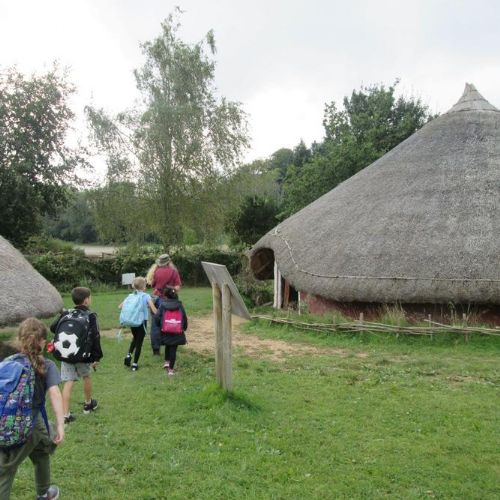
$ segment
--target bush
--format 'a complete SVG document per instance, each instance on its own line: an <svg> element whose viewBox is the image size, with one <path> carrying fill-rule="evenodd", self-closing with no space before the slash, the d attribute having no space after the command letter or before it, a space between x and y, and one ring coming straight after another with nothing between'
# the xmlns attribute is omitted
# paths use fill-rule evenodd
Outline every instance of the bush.
<svg viewBox="0 0 500 500"><path fill-rule="evenodd" d="M175 251L171 254L173 262L179 271L183 282L190 285L195 286L209 285L210 284L201 264L202 261L210 262L225 265L232 276L236 276L242 269L240 252L233 250L223 250L216 248L210 248L199 246L188 249Z"/></svg>
<svg viewBox="0 0 500 500"><path fill-rule="evenodd" d="M274 293L273 288L273 281L269 280L265 281L256 279L253 275L250 269L248 258L245 256L243 259L242 270L236 277L235 282L248 307L259 306L272 302Z"/></svg>
<svg viewBox="0 0 500 500"><path fill-rule="evenodd" d="M72 243L56 239L45 237L47 236L31 236L28 240L24 248L24 253L31 256L38 255L42 255L51 252L55 254L63 254L76 255L84 257L84 251L80 249L75 248Z"/></svg>
<svg viewBox="0 0 500 500"><path fill-rule="evenodd" d="M27 257L38 272L53 284L63 290L79 285L92 287L102 283L117 286L121 283L121 274L128 273L144 276L160 254L165 252L161 247L155 245L138 247L130 246L119 250L115 258L109 259L89 259L85 257L83 252L64 245L63 251L55 253L54 248L60 248L56 242L39 240L30 247L30 253ZM201 265L201 261L215 262L226 266L231 275L236 276L241 270L240 252L235 250L224 250L208 247L199 246L188 249L177 249L171 252L172 259L179 271L183 284L193 286L210 285Z"/></svg>

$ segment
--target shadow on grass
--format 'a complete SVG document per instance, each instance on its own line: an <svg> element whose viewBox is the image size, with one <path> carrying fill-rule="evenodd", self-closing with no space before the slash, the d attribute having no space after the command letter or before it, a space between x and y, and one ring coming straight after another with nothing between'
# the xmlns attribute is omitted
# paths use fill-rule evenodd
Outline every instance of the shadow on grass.
<svg viewBox="0 0 500 500"><path fill-rule="evenodd" d="M192 394L186 402L191 409L213 409L226 407L226 408L239 411L246 411L256 413L261 412L261 407L252 401L245 395L236 391L227 391L218 386L215 382L203 388L203 390Z"/></svg>

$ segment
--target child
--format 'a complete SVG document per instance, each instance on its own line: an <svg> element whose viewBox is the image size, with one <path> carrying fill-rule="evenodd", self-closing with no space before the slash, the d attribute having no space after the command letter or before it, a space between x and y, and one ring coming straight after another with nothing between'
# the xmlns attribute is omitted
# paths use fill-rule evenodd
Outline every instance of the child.
<svg viewBox="0 0 500 500"><path fill-rule="evenodd" d="M33 432L28 441L18 447L4 450L0 449L0 499L5 500L9 499L14 478L18 467L28 456L31 460L35 469L35 479L37 495L37 499L57 499L59 495L59 487L50 484L50 455L64 439L64 422L62 396L58 386L60 379L58 369L53 362L44 358L42 354L47 338L47 328L42 322L35 318L28 318L22 322L19 328L17 339L18 348L21 353L27 357L35 372L35 390L33 396L33 413L35 420ZM50 436L43 418L39 415L46 391L48 393L56 420L56 432L54 437L52 426Z"/></svg>
<svg viewBox="0 0 500 500"><path fill-rule="evenodd" d="M158 309L160 301L164 299L163 291L166 286L173 288L177 291L180 290L181 282L179 273L172 261L169 254L163 254L158 257L155 263L149 270L146 277L147 282L153 287L153 299L155 299L155 304ZM159 332L157 328L154 328L154 321L151 330L151 346L153 351L153 355L160 355L160 344L161 332Z"/></svg>
<svg viewBox="0 0 500 500"><path fill-rule="evenodd" d="M134 353L134 361L132 364L132 371L138 371L138 363L141 353L142 346L147 330L148 308L149 307L154 315L157 311L157 310L150 296L146 293L144 291L146 287L146 279L142 277L136 277L134 280L132 285L137 294L141 294L142 298L143 311L142 312L143 322L141 326L131 327L130 326L133 338L124 361L125 366L131 366L132 353ZM123 307L123 302L119 307Z"/></svg>
<svg viewBox="0 0 500 500"><path fill-rule="evenodd" d="M188 321L186 313L181 301L179 301L175 288L166 286L163 290L163 294L165 298L160 304L158 311L154 318L155 324L161 328L161 336L160 343L165 346L165 362L163 368L167 370L168 375L171 376L175 374L174 368L176 359L176 353L178 345L184 345L187 343L185 333L184 333L188 326ZM167 311L180 311L180 327L178 332L169 332L165 331L164 322L164 313Z"/></svg>
<svg viewBox="0 0 500 500"><path fill-rule="evenodd" d="M69 363L65 361L61 361L61 378L64 383L62 395L63 399L64 419L66 423L74 422L75 418L70 411L70 400L74 382L80 378L83 378L83 384L85 400L83 408L83 413L88 414L98 407L98 401L92 398L92 383L90 371L91 367L95 370L99 361L103 356L100 341L100 335L96 313L92 312L89 315L89 333L92 340L91 351L88 362L82 363ZM72 299L76 309L84 311L88 311L92 301L91 293L90 289L83 287L75 287L71 293ZM63 313L50 327L51 331L55 333L59 322L65 313Z"/></svg>

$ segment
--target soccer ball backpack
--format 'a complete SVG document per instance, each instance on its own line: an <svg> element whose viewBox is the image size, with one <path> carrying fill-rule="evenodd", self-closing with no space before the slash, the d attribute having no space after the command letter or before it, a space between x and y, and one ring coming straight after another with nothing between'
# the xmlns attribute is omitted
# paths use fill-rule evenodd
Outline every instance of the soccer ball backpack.
<svg viewBox="0 0 500 500"><path fill-rule="evenodd" d="M53 343L54 347L53 355L58 360L74 364L81 362L90 362L92 342L89 317L91 312L84 310L74 309L69 311L61 317L57 325Z"/></svg>

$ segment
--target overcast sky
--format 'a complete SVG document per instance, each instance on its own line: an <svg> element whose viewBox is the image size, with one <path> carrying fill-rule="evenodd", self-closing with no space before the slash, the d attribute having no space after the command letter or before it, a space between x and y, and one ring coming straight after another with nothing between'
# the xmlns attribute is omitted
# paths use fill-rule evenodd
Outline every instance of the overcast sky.
<svg viewBox="0 0 500 500"><path fill-rule="evenodd" d="M97 106L116 112L132 105L137 96L132 70L142 65L143 59L139 44L160 34L160 23L178 4L183 10L181 36L187 42L198 42L208 30L214 29L217 47L216 85L222 95L241 102L249 117L252 147L245 157L246 161L268 156L280 147L294 147L302 137L308 145L323 136L321 121L324 104L333 100L338 101L362 85L377 83L391 84L397 78L402 79L398 89L406 95L419 97L435 112L446 112L459 98L466 82L474 83L483 96L500 108L500 0L372 0L109 0L0 0L0 68L15 65L24 72L47 70L55 59L70 69L71 80L78 87L78 96L72 107L81 115L84 105L92 101Z"/></svg>

